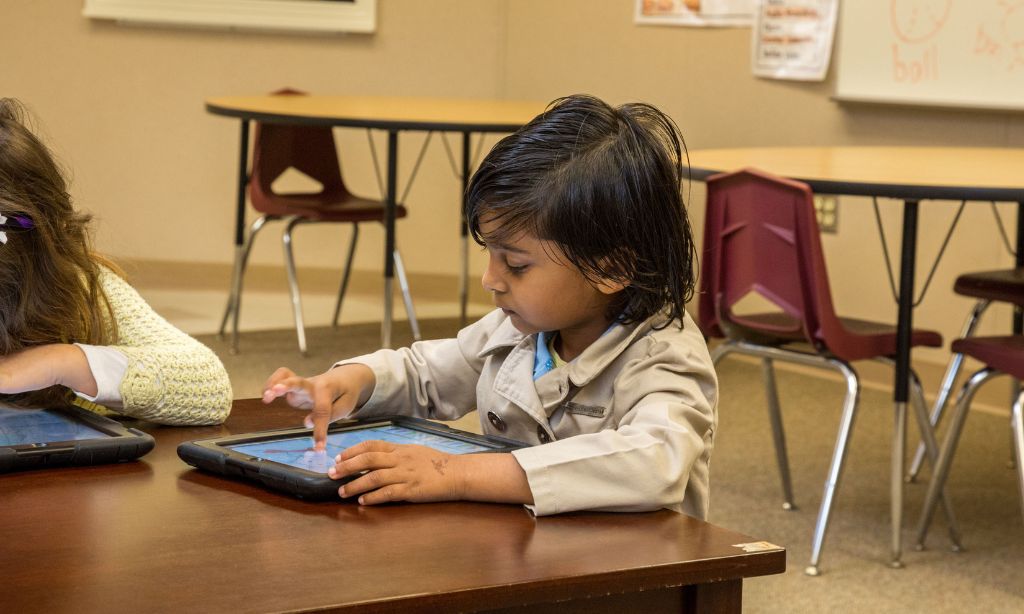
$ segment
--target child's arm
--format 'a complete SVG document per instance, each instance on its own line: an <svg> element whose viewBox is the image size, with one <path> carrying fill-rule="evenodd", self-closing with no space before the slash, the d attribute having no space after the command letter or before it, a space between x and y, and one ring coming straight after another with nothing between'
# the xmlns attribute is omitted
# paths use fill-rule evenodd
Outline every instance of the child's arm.
<svg viewBox="0 0 1024 614"><path fill-rule="evenodd" d="M126 356L128 366L118 387L122 406L116 409L118 413L163 424L186 425L218 424L223 422L230 411L233 393L227 372L214 352L157 314L127 282L105 267L101 272L100 281L110 303L118 334L115 344L108 346Z"/></svg>
<svg viewBox="0 0 1024 614"><path fill-rule="evenodd" d="M346 416L369 399L375 387L376 379L372 370L364 365L355 363L335 367L322 374L307 378L298 375L286 368L279 368L266 381L262 398L265 404L283 396L291 406L311 411L304 421L306 426L313 428L314 448L322 451L326 446L327 429L330 422Z"/></svg>
<svg viewBox="0 0 1024 614"><path fill-rule="evenodd" d="M77 392L90 396L97 395L97 385L85 355L81 349L71 344L48 344L25 349L14 354L0 357L0 394L12 394L43 389L57 385L66 386Z"/></svg>
<svg viewBox="0 0 1024 614"><path fill-rule="evenodd" d="M447 454L425 446L396 444L379 441L367 441L348 448L336 457L337 464L327 472L334 479L363 472L367 473L340 487L339 494L344 497L359 496L358 503L367 505L396 501L424 502L433 501L464 500L506 503L533 504L533 498L526 475L511 453Z"/></svg>

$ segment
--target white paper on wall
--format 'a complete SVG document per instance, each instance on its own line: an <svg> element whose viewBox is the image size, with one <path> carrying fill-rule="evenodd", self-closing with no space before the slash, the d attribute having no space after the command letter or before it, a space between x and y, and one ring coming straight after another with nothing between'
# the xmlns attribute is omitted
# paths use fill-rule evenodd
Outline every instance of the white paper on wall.
<svg viewBox="0 0 1024 614"><path fill-rule="evenodd" d="M819 81L825 78L830 61L838 12L838 0L759 0L755 13L755 22L752 31L752 67L754 75L767 78Z"/></svg>

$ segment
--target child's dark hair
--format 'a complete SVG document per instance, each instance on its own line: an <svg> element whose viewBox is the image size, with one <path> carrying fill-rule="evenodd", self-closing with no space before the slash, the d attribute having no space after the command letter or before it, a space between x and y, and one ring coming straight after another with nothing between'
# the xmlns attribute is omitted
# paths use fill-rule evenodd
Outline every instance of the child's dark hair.
<svg viewBox="0 0 1024 614"><path fill-rule="evenodd" d="M695 247L681 192L682 166L685 145L677 126L668 116L649 104L627 103L615 108L592 96L576 95L554 100L544 112L515 133L501 140L488 154L468 186L464 215L475 241L482 245L489 241L507 241L525 232L539 239L555 242L568 260L592 283L602 279L629 284L613 299L608 317L623 324L643 321L667 307L671 318L683 319L685 304L692 297L695 281ZM480 225L483 217L496 222L497 230L487 237L481 234Z"/></svg>

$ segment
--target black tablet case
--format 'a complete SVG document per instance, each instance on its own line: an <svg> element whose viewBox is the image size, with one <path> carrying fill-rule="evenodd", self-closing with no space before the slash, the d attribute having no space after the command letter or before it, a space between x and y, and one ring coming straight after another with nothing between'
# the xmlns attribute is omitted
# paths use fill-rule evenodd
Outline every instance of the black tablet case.
<svg viewBox="0 0 1024 614"><path fill-rule="evenodd" d="M281 430L273 430L193 441L180 444L177 449L179 457L185 462L197 468L226 477L254 481L274 490L282 491L303 499L318 501L341 499L338 493L339 486L358 477L350 476L336 480L321 474L238 453L226 448L222 444L238 444L272 438L289 438L309 436L312 429L296 428ZM507 452L526 446L520 442L492 436L486 436L459 430L428 420L403 416L383 416L373 418L336 422L330 426L329 433L349 429L389 423L421 430L491 447L491 452Z"/></svg>
<svg viewBox="0 0 1024 614"><path fill-rule="evenodd" d="M111 437L57 442L35 443L0 446L0 473L30 469L94 465L135 460L152 450L155 442L149 434L127 427L116 421L77 407L46 409L45 411L59 414L109 435Z"/></svg>

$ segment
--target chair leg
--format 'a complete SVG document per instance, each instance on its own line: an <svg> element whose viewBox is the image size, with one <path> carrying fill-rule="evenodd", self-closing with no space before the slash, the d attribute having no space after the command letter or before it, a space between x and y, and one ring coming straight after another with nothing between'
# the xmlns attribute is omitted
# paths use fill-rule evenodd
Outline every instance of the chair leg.
<svg viewBox="0 0 1024 614"><path fill-rule="evenodd" d="M359 235L359 228L358 223L352 223L352 235L349 246L344 271L340 285L332 320L332 327L337 329L342 304L350 278L351 269L354 255Z"/></svg>
<svg viewBox="0 0 1024 614"><path fill-rule="evenodd" d="M417 341L421 340L421 335L420 330L416 316L402 258L398 250L394 249L394 257L395 269L403 296L403 300L414 338Z"/></svg>
<svg viewBox="0 0 1024 614"><path fill-rule="evenodd" d="M821 504L814 532L810 564L805 569L805 574L812 576L820 575L820 558L834 497L838 487L855 418L859 393L859 384L857 374L849 365L837 360L829 360L828 363L842 373L846 381L847 388L840 425Z"/></svg>
<svg viewBox="0 0 1024 614"><path fill-rule="evenodd" d="M932 412L930 420L933 429L936 429L940 421L961 368L964 358L962 354L953 354L945 372ZM992 301L986 300L980 300L975 304L963 326L960 336L962 338L972 336L979 322L980 318ZM918 447L906 478L907 482L914 482L921 468L926 452L923 441Z"/></svg>
<svg viewBox="0 0 1024 614"><path fill-rule="evenodd" d="M218 331L218 337L223 339L228 320L234 311L245 266L244 263L248 250L249 242L236 246L235 250L232 275L227 302Z"/></svg>
<svg viewBox="0 0 1024 614"><path fill-rule="evenodd" d="M1022 517L1024 517L1024 414L1024 391L1021 391L1018 397L1012 408L1011 423L1014 439L1014 449L1016 456L1016 464L1020 489L1022 513Z"/></svg>
<svg viewBox="0 0 1024 614"><path fill-rule="evenodd" d="M917 548L923 549L925 540L939 497L945 486L954 452L961 434L967 415L970 403L975 393L982 383L994 375L999 373L990 368L984 368L971 376L960 391L953 413L952 421L935 465L932 477L929 484L917 529Z"/></svg>
<svg viewBox="0 0 1024 614"><path fill-rule="evenodd" d="M303 356L307 355L307 349L302 312L301 298L298 286L292 246L292 232L295 226L302 222L303 218L296 216L291 216L288 220L282 236L282 241L290 292L299 349Z"/></svg>
<svg viewBox="0 0 1024 614"><path fill-rule="evenodd" d="M796 510L793 495L784 428L782 420L772 359L763 357L762 362L763 377L776 456L782 486L784 501L782 506L784 510Z"/></svg>
<svg viewBox="0 0 1024 614"><path fill-rule="evenodd" d="M934 466L938 455L938 445L936 441L934 432L930 424L922 387L920 379L912 369L911 374L911 389L913 393L912 400L916 418L915 422L918 424L922 441L926 449L926 453L930 463ZM962 550L961 538L959 526L953 510L952 504L945 489L943 489L940 496L947 522L948 530L953 552L958 552Z"/></svg>
<svg viewBox="0 0 1024 614"><path fill-rule="evenodd" d="M238 354L238 327L240 312L241 295L244 276L248 260L255 237L267 221L271 221L278 218L271 216L261 216L252 222L244 244L236 248L231 287L226 308L217 335L222 338L229 318L233 319L230 346L230 354Z"/></svg>

